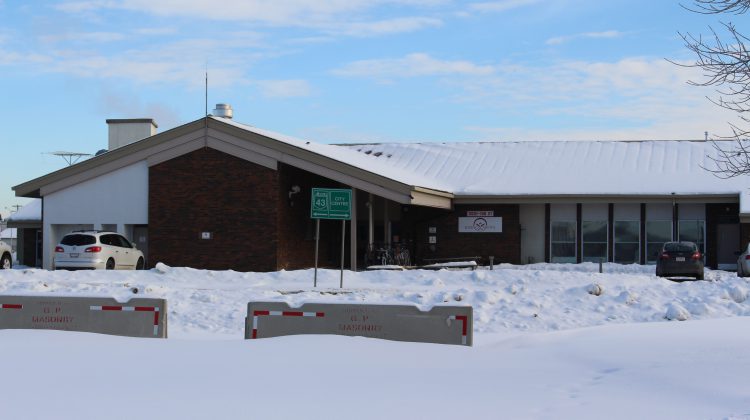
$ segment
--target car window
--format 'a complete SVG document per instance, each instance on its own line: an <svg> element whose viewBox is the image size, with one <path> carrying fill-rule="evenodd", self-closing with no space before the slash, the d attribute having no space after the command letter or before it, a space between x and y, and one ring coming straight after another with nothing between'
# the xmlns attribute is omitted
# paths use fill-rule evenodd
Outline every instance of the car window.
<svg viewBox="0 0 750 420"><path fill-rule="evenodd" d="M115 246L119 246L119 242L118 244L115 239L115 235L108 234L106 235L102 235L100 238L100 242L104 245Z"/></svg>
<svg viewBox="0 0 750 420"><path fill-rule="evenodd" d="M65 236L61 241L61 245L72 246L79 246L95 244L97 239L92 235L80 234L71 234Z"/></svg>
<svg viewBox="0 0 750 420"><path fill-rule="evenodd" d="M118 241L119 239L120 244L119 246L127 248L133 248L133 247L129 241L124 237L119 235L117 235Z"/></svg>
<svg viewBox="0 0 750 420"><path fill-rule="evenodd" d="M664 251L669 252L693 252L697 251L697 247L694 243L686 242L673 242L664 244Z"/></svg>

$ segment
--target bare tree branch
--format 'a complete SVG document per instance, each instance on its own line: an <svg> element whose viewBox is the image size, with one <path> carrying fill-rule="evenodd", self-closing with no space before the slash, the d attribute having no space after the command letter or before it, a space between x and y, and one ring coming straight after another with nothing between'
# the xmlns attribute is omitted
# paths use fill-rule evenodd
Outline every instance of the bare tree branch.
<svg viewBox="0 0 750 420"><path fill-rule="evenodd" d="M681 5L685 9L698 13L707 14L720 14L724 13L741 14L750 10L750 0L694 0L695 4L695 8L692 8Z"/></svg>
<svg viewBox="0 0 750 420"><path fill-rule="evenodd" d="M726 34L724 39L710 26L710 36L705 38L700 35L696 36L689 33L679 33L688 49L696 55L696 61L690 64L671 62L680 66L702 69L704 79L699 81L692 80L687 83L696 86L710 86L715 88L718 94L716 98L707 98L713 103L720 107L736 112L741 120L750 124L750 52L747 47L750 39L738 31L733 23L721 23ZM720 178L731 178L743 175L750 175L750 131L730 123L732 135L711 140L715 153L706 157L712 164L703 168ZM693 0L694 4L693 8L682 5L685 9L702 14L729 14L740 15L750 11L750 0Z"/></svg>

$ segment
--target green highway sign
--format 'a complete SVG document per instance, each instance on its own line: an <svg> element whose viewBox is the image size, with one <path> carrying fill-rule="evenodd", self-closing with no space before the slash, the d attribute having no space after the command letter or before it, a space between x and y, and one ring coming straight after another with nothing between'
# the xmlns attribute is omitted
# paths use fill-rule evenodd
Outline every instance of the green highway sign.
<svg viewBox="0 0 750 420"><path fill-rule="evenodd" d="M352 196L352 191L348 189L335 189L313 188L311 198L311 218L316 219L326 219L347 220L351 220Z"/></svg>

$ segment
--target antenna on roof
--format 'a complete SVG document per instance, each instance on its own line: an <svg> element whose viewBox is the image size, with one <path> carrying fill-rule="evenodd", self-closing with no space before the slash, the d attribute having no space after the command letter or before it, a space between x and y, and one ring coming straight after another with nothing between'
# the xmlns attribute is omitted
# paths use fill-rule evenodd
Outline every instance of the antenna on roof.
<svg viewBox="0 0 750 420"><path fill-rule="evenodd" d="M208 78L207 67L207 63L206 61L205 80L205 98L204 107L205 105L204 111L204 115L206 116L208 115L207 108L208 98L207 100L208 92Z"/></svg>
<svg viewBox="0 0 750 420"><path fill-rule="evenodd" d="M71 152L59 151L52 152L46 153L53 155L62 157L68 164L70 166L76 163L83 157L92 156L92 154L85 153Z"/></svg>

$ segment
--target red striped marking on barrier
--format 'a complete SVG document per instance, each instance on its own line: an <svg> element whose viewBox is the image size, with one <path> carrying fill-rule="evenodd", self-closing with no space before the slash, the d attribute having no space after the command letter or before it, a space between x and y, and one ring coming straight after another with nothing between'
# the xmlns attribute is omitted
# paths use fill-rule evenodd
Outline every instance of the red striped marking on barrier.
<svg viewBox="0 0 750 420"><path fill-rule="evenodd" d="M20 304L0 304L0 309L22 309L23 306Z"/></svg>
<svg viewBox="0 0 750 420"><path fill-rule="evenodd" d="M301 317L324 317L326 313L322 312L313 312L291 311L277 311L261 310L253 311L253 320L252 339L257 339L258 323L258 316L278 316Z"/></svg>
<svg viewBox="0 0 750 420"><path fill-rule="evenodd" d="M462 321L462 344L464 345L468 344L467 343L468 317L465 315L457 315L455 316L449 316L450 321L451 320L457 320Z"/></svg>
<svg viewBox="0 0 750 420"><path fill-rule="evenodd" d="M136 312L154 312L153 326L154 336L158 335L159 311L159 307L133 306L90 306L90 310L95 311L113 311Z"/></svg>

